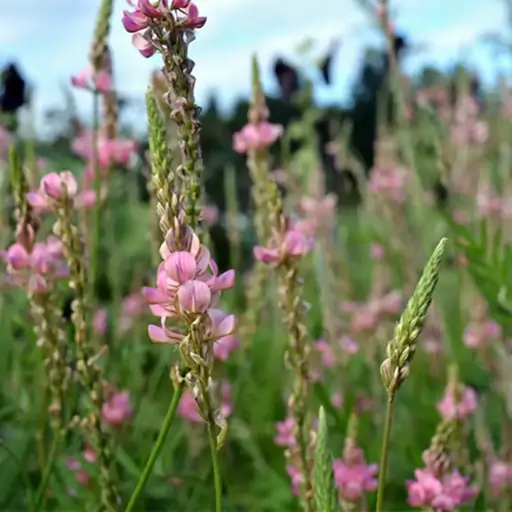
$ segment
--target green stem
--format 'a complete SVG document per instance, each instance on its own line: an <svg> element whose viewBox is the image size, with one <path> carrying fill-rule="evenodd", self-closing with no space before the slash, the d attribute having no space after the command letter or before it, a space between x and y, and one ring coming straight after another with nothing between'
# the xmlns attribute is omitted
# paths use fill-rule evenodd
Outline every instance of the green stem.
<svg viewBox="0 0 512 512"><path fill-rule="evenodd" d="M175 390L168 410L157 439L139 480L127 506L124 512L130 512L134 509L135 505L147 482L151 474L153 467L164 444L167 435L173 422L179 401L184 389L184 383L183 380Z"/></svg>
<svg viewBox="0 0 512 512"><path fill-rule="evenodd" d="M92 147L92 166L94 178L94 188L96 196L96 203L94 207L94 211L92 231L91 269L90 277L91 291L91 298L94 299L94 292L97 281L97 279L100 244L101 210L100 196L101 188L101 180L99 164L99 102L100 94L95 91L93 95Z"/></svg>
<svg viewBox="0 0 512 512"><path fill-rule="evenodd" d="M43 476L38 489L35 502L35 508L36 512L38 512L43 504L44 500L44 494L46 490L57 457L59 444L60 444L60 434L56 434L54 438L50 453L43 473Z"/></svg>
<svg viewBox="0 0 512 512"><path fill-rule="evenodd" d="M388 395L384 430L381 453L379 468L378 490L377 495L377 499L376 512L384 512L383 508L384 500L384 492L386 477L388 462L390 443L390 437L392 425L394 402L394 391L390 391Z"/></svg>
<svg viewBox="0 0 512 512"><path fill-rule="evenodd" d="M215 429L215 425L208 421L208 429L209 441L212 463L214 477L215 499L215 508L216 512L222 512L222 486L220 470L218 456L217 441Z"/></svg>

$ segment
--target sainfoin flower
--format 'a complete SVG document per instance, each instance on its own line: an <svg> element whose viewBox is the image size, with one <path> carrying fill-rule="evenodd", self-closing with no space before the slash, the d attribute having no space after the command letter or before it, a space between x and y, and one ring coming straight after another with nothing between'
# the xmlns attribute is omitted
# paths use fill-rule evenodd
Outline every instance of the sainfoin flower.
<svg viewBox="0 0 512 512"><path fill-rule="evenodd" d="M367 464L361 449L357 447L352 447L349 454L345 454L344 459L335 459L333 462L333 467L335 482L342 500L351 503L358 503L366 492L374 492L377 488L377 481L376 477L378 470L378 464Z"/></svg>
<svg viewBox="0 0 512 512"><path fill-rule="evenodd" d="M27 200L35 212L41 214L51 210L64 199L71 200L76 208L88 208L96 204L96 190L88 189L79 192L77 180L72 173L68 171L64 171L59 173L52 172L44 176L41 180L38 190L27 194Z"/></svg>
<svg viewBox="0 0 512 512"><path fill-rule="evenodd" d="M241 153L245 153L248 151L258 151L266 149L274 143L283 134L283 126L264 122L257 124L248 124L243 127L241 131L235 133L233 137L233 147L236 152Z"/></svg>
<svg viewBox="0 0 512 512"><path fill-rule="evenodd" d="M105 70L99 70L96 74L90 66L79 73L71 77L71 84L75 87L87 90L95 91L99 93L104 93L109 92L112 88L112 78L109 72Z"/></svg>
<svg viewBox="0 0 512 512"><path fill-rule="evenodd" d="M129 393L125 391L121 391L113 394L102 406L102 419L108 424L113 427L119 427L129 420L133 414L133 407L131 403Z"/></svg>
<svg viewBox="0 0 512 512"><path fill-rule="evenodd" d="M60 242L56 237L50 236L45 243L41 242L37 243L31 248L30 253L21 243L15 243L6 250L2 251L0 255L2 259L7 265L8 283L20 287L27 287L30 293L46 293L50 288L50 283L55 280L67 277L69 270L64 260Z"/></svg>
<svg viewBox="0 0 512 512"><path fill-rule="evenodd" d="M298 257L309 253L312 249L314 244L313 239L306 236L302 232L295 229L290 229L283 236L275 235L271 241L269 247L265 247L257 246L253 248L253 253L255 258L260 261L267 264L280 263L288 258Z"/></svg>
<svg viewBox="0 0 512 512"><path fill-rule="evenodd" d="M233 334L229 334L231 335L224 336L217 340L213 347L214 357L221 361L226 361L231 353L239 347L240 342L238 338Z"/></svg>
<svg viewBox="0 0 512 512"><path fill-rule="evenodd" d="M469 479L460 475L459 471L455 471L442 477L438 478L429 469L417 469L415 472L415 480L407 481L408 495L408 502L410 506L417 508L430 509L436 512L450 512L471 501L476 497L478 493L477 489L469 484Z"/></svg>
<svg viewBox="0 0 512 512"><path fill-rule="evenodd" d="M156 48L151 41L151 22L171 15L174 19L174 30L185 30L198 29L203 27L207 20L205 16L200 16L197 6L189 0L138 0L135 2L129 2L134 9L133 11L123 10L122 22L126 31L133 34L132 38L132 42L137 50L146 58L151 56L156 52Z"/></svg>
<svg viewBox="0 0 512 512"><path fill-rule="evenodd" d="M512 488L512 464L499 459L494 459L491 463L489 469L488 482L492 497L496 499Z"/></svg>
<svg viewBox="0 0 512 512"><path fill-rule="evenodd" d="M276 423L276 429L277 433L274 439L275 444L279 446L290 447L294 447L296 442L295 438L294 431L296 423L294 417L288 417L281 421Z"/></svg>
<svg viewBox="0 0 512 512"><path fill-rule="evenodd" d="M452 386L448 386L446 390L445 394L441 400L437 405L437 409L444 419L454 419L456 418L462 420L466 418L476 410L478 403L476 392L471 387L463 387L458 394ZM460 395L457 399L457 394Z"/></svg>
<svg viewBox="0 0 512 512"><path fill-rule="evenodd" d="M192 319L202 315L206 323L204 341L216 341L233 333L235 326L235 316L226 314L216 307L221 291L234 287L235 273L232 269L219 275L217 266L209 251L199 240L196 234L187 226L184 238L186 250L176 250L176 240L172 231L167 234L166 241L161 245L160 254L164 260L157 270L157 288L144 288L143 292L150 305L151 313L161 318L161 326L150 325L148 333L152 341L162 343L175 343L183 340L183 334L178 330L169 328L167 323L171 318L186 324Z"/></svg>

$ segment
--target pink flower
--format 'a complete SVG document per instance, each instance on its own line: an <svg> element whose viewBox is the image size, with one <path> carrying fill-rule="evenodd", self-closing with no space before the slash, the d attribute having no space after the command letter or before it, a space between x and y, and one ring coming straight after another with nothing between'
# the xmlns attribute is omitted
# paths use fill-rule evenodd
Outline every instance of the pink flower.
<svg viewBox="0 0 512 512"><path fill-rule="evenodd" d="M350 458L336 459L333 462L333 467L335 482L342 500L351 503L355 503L359 502L366 492L374 492L377 488L377 481L376 476L378 469L377 464L373 464L367 465L362 450L354 446L350 452Z"/></svg>
<svg viewBox="0 0 512 512"><path fill-rule="evenodd" d="M444 396L437 405L437 408L439 412L444 419L450 419L457 418L462 420L466 418L474 412L478 405L477 396L474 390L469 387L463 387L460 391L460 399L456 401L456 393L452 386L448 386Z"/></svg>
<svg viewBox="0 0 512 512"><path fill-rule="evenodd" d="M338 392L336 392L332 394L331 399L331 403L334 407L339 408L341 408L344 402L344 399L342 394Z"/></svg>
<svg viewBox="0 0 512 512"><path fill-rule="evenodd" d="M385 254L384 248L379 244L375 243L371 245L370 251L372 259L379 261L383 259Z"/></svg>
<svg viewBox="0 0 512 512"><path fill-rule="evenodd" d="M322 364L326 367L331 368L336 365L336 359L334 351L330 344L324 340L316 340L313 345L316 350L322 355Z"/></svg>
<svg viewBox="0 0 512 512"><path fill-rule="evenodd" d="M295 229L291 229L286 232L281 242L275 235L268 248L257 246L253 248L254 257L258 260L266 264L279 263L290 257L299 257L307 254L313 249L313 240L307 237L301 232Z"/></svg>
<svg viewBox="0 0 512 512"><path fill-rule="evenodd" d="M205 205L202 210L202 218L205 224L210 227L218 223L219 217L219 208L215 205Z"/></svg>
<svg viewBox="0 0 512 512"><path fill-rule="evenodd" d="M492 320L486 320L482 322L475 322L468 325L465 330L463 336L464 344L469 348L478 348L484 345L486 342L495 340L500 338L502 334L501 326Z"/></svg>
<svg viewBox="0 0 512 512"><path fill-rule="evenodd" d="M181 26L188 29L197 29L201 28L206 24L207 18L203 16L199 16L199 12L197 6L193 3L189 3L188 9L186 17L182 18L178 18L180 25Z"/></svg>
<svg viewBox="0 0 512 512"><path fill-rule="evenodd" d="M213 350L215 358L222 361L226 361L231 353L238 348L240 343L238 338L235 335L231 334L220 338L214 343Z"/></svg>
<svg viewBox="0 0 512 512"><path fill-rule="evenodd" d="M407 481L408 495L408 502L410 506L417 508L429 508L439 512L450 512L471 501L477 496L478 492L474 487L468 485L468 479L461 476L459 472L455 471L440 478L435 477L429 469L417 469L415 472L415 480Z"/></svg>
<svg viewBox="0 0 512 512"><path fill-rule="evenodd" d="M259 124L248 124L242 128L242 130L234 134L233 141L234 150L238 153L245 153L248 151L261 151L272 145L283 133L283 126L264 122Z"/></svg>
<svg viewBox="0 0 512 512"><path fill-rule="evenodd" d="M101 336L104 336L107 330L108 324L108 311L104 308L97 310L94 315L93 320L93 328L96 333Z"/></svg>
<svg viewBox="0 0 512 512"><path fill-rule="evenodd" d="M60 201L65 197L72 199L77 195L78 189L78 185L76 180L72 173L68 171L64 171L60 173L53 172L46 175L42 178L38 191L34 193L27 193L28 202L36 209L45 210L56 201Z"/></svg>
<svg viewBox="0 0 512 512"><path fill-rule="evenodd" d="M91 67L88 67L78 74L71 77L71 84L75 87L100 93L109 92L112 88L112 78L109 72L105 70L101 70L95 74Z"/></svg>
<svg viewBox="0 0 512 512"><path fill-rule="evenodd" d="M401 204L405 202L406 196L406 189L409 179L409 171L401 167L381 166L377 166L371 170L368 187L371 192L392 202Z"/></svg>
<svg viewBox="0 0 512 512"><path fill-rule="evenodd" d="M489 473L489 485L492 497L495 499L501 496L512 488L512 464L495 458L490 464Z"/></svg>
<svg viewBox="0 0 512 512"><path fill-rule="evenodd" d="M295 438L294 433L295 425L295 421L293 417L289 417L282 421L276 423L276 427L277 433L274 439L275 444L279 446L291 447L295 446Z"/></svg>
<svg viewBox="0 0 512 512"><path fill-rule="evenodd" d="M130 139L108 139L101 133L98 138L98 164L100 168L107 169L114 165L127 166L131 158L139 148L138 142ZM72 149L75 154L86 160L91 161L93 156L93 137L92 132L83 132L72 142ZM91 169L86 172L86 178L93 181L94 177Z"/></svg>
<svg viewBox="0 0 512 512"><path fill-rule="evenodd" d="M119 427L129 420L133 414L133 408L130 401L130 397L128 392L115 392L108 401L103 404L102 409L102 419L112 427Z"/></svg>
<svg viewBox="0 0 512 512"><path fill-rule="evenodd" d="M348 336L342 336L339 341L339 346L344 353L352 355L355 354L359 352L359 343L353 339Z"/></svg>
<svg viewBox="0 0 512 512"><path fill-rule="evenodd" d="M299 469L291 465L287 465L286 470L291 479L292 491L294 495L300 495L300 488L304 481L302 473Z"/></svg>
<svg viewBox="0 0 512 512"><path fill-rule="evenodd" d="M320 198L308 197L306 196L301 198L300 205L301 210L307 215L315 218L319 220L325 220L331 218L335 212L337 199L335 194L330 193Z"/></svg>

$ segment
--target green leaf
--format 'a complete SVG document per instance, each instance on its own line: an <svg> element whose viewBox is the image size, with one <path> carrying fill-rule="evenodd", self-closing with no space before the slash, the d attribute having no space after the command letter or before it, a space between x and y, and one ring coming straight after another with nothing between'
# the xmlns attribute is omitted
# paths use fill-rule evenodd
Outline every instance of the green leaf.
<svg viewBox="0 0 512 512"><path fill-rule="evenodd" d="M316 441L316 453L314 471L314 496L318 512L334 512L339 510L339 502L334 480L334 475L332 465L332 457L328 445L328 432L325 412L322 406L319 412L319 420L318 433Z"/></svg>

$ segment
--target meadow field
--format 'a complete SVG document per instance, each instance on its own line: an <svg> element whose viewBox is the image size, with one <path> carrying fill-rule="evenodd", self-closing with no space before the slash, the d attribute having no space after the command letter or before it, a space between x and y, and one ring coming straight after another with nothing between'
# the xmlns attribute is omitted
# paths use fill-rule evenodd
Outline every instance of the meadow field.
<svg viewBox="0 0 512 512"><path fill-rule="evenodd" d="M252 69L251 97L230 120L221 122L214 105L196 105L194 67L188 52L208 20L201 16L201 0L138 0L127 6L122 20L112 17L112 0L101 0L90 48L83 48L84 71L70 77L70 90L88 90L94 118L91 124L66 107L59 137L50 143L20 130L16 101L15 70L5 70L0 121L0 259L0 511L353 512L451 511L506 512L512 510L512 289L512 96L505 80L493 89L481 87L476 76L462 66L449 74L428 70L420 77L407 77L401 67L401 41L389 18L387 1L379 2L373 15L385 42L377 64L365 75L372 99L360 92L351 111L317 107L311 82L291 88L294 70L285 69L280 76L286 101L265 96L257 54L246 65ZM115 54L109 48L110 27L121 23L143 59L155 55L155 69L145 97L147 136L136 140L119 122L120 99L115 86ZM305 47L303 61L315 63ZM326 61L317 64L326 75Z"/></svg>

